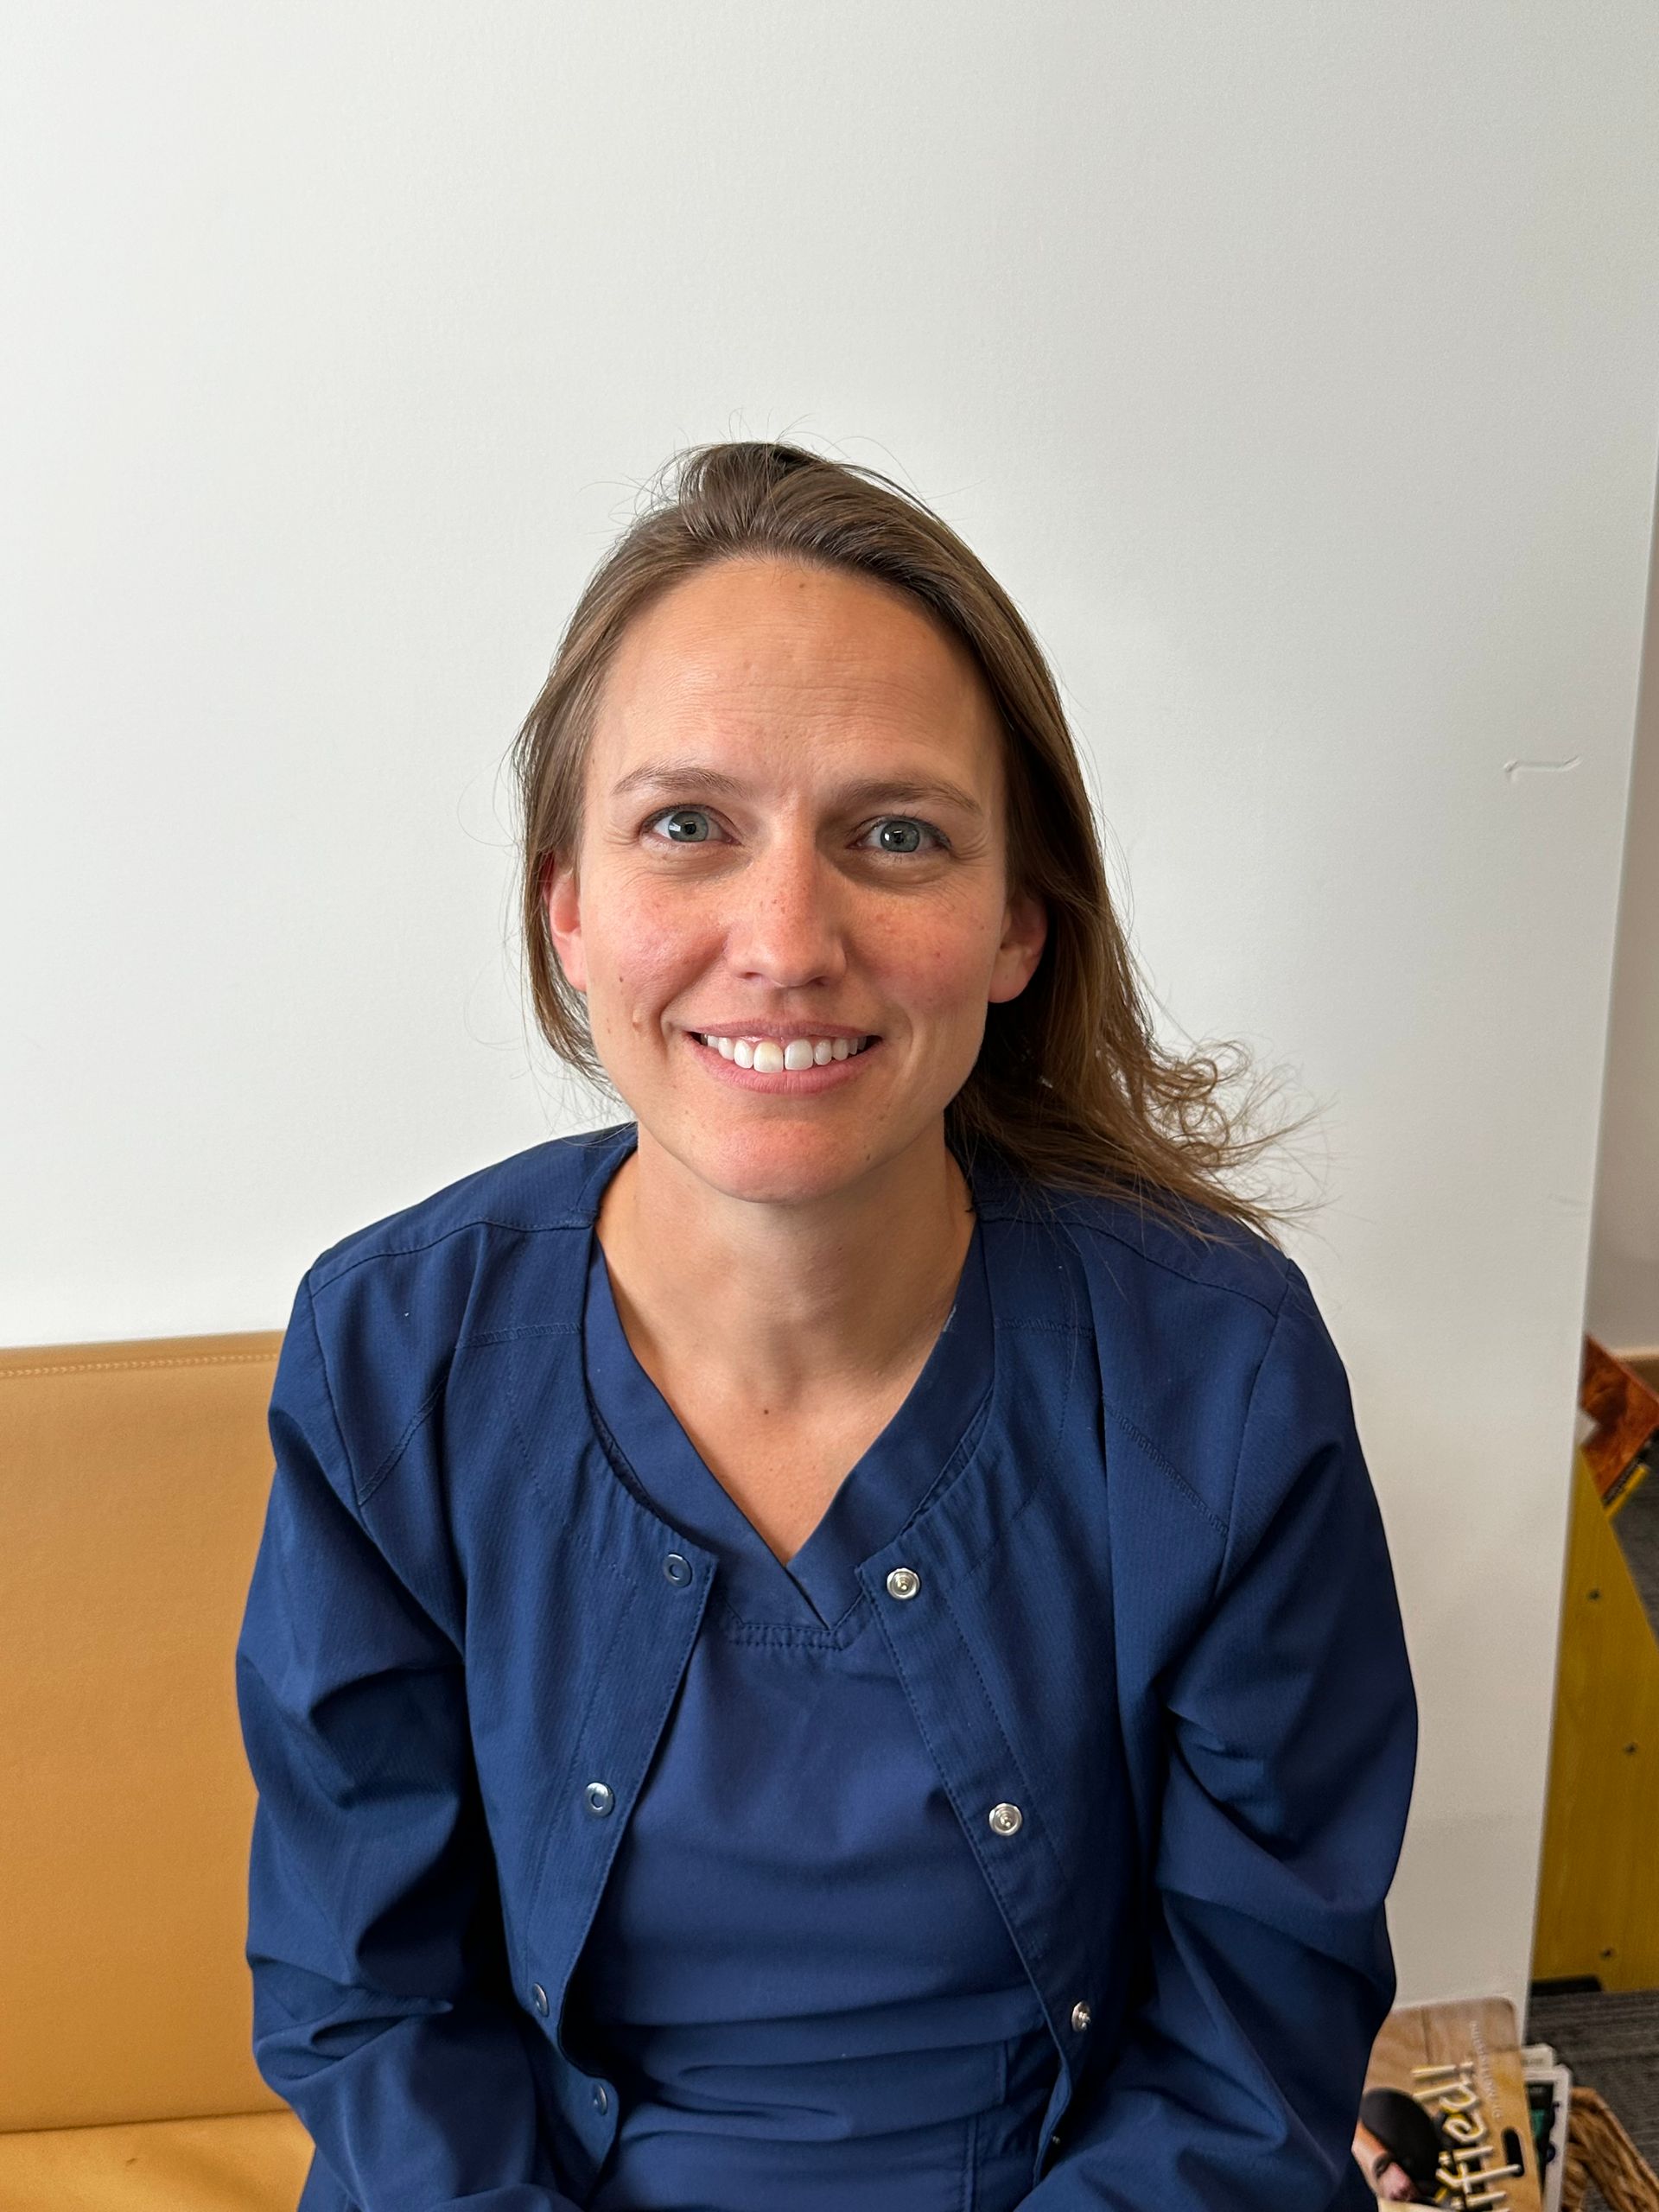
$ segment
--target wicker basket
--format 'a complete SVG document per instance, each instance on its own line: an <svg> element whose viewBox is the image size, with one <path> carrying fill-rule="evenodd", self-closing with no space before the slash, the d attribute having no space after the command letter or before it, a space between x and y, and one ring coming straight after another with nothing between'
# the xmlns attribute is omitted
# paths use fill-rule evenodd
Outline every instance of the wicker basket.
<svg viewBox="0 0 1659 2212"><path fill-rule="evenodd" d="M1639 2154L1621 2123L1597 2091L1575 2086L1571 2092L1562 2195L1563 2212L1581 2212L1588 2185L1593 2182L1611 2212L1659 2212L1659 2178Z"/></svg>

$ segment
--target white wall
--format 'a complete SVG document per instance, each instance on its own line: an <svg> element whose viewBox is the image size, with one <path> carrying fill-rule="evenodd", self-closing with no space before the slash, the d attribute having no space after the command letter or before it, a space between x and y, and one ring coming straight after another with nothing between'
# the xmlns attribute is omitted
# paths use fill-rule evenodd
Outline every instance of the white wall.
<svg viewBox="0 0 1659 2212"><path fill-rule="evenodd" d="M569 1102L527 1045L512 968L510 815L498 766L576 590L652 467L690 437L791 432L910 474L1007 581L1055 657L1095 763L1154 986L1192 1033L1243 1034L1330 1105L1312 1166L1331 1203L1297 1246L1346 1356L1396 1558L1426 1713L1419 1796L1393 1910L1404 1999L1526 1984L1597 1118L1659 423L1659 21L1643 0L1583 10L1467 0L1001 7L983 0L674 5L80 6L13 8L0 99L10 397L0 415L7 597L21 615L3 661L4 1197L0 1340L16 1344L281 1325L304 1265L345 1230L560 1126Z"/></svg>
<svg viewBox="0 0 1659 2212"><path fill-rule="evenodd" d="M1622 870L1585 1325L1609 1350L1659 1352L1659 558L1649 571L1649 601Z"/></svg>

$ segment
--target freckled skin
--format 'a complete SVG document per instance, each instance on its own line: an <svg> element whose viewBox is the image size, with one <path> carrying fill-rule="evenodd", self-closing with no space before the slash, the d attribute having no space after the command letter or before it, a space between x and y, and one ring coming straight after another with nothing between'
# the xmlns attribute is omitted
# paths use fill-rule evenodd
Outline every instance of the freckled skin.
<svg viewBox="0 0 1659 2212"><path fill-rule="evenodd" d="M639 1147L606 1194L601 1241L629 1276L637 1306L672 1337L675 1300L686 1298L755 1390L749 1405L777 1405L808 1357L880 1366L963 1256L963 1185L944 1144L944 1109L978 1058L988 1003L1017 996L1037 968L1047 925L1038 901L1006 896L1001 734L991 696L968 649L913 600L872 580L760 560L735 560L688 576L630 626L605 687L588 768L581 851L548 872L545 912L566 979L585 995L597 1054L639 1125ZM690 1031L768 1019L814 1036L814 1015L882 1039L855 1078L810 1098L741 1092L709 1074ZM617 795L619 779L663 763L692 763L733 780L716 792L681 778ZM857 781L951 782L965 800L849 794ZM691 842L670 838L683 808L696 807ZM882 850L880 830L897 822L899 839L914 849Z"/></svg>
<svg viewBox="0 0 1659 2212"><path fill-rule="evenodd" d="M917 1140L967 1077L982 1039L987 1003L1024 989L1039 950L1039 917L1008 913L1002 890L1002 773L991 702L966 652L903 596L861 579L733 561L690 578L632 626L612 671L591 756L579 880L565 868L550 886L549 914L565 974L586 995L599 1057L645 1128L718 1186L752 1197L804 1197ZM710 1120L706 1084L687 1084L665 1025L733 1014L812 1022L815 1014L881 1031L883 1066L854 1086L810 1103L761 1098ZM948 777L981 799L988 821L925 800L904 803L951 840L952 853L886 856L853 841L883 810L866 804L853 822L833 807L838 782L880 776ZM676 804L673 790L607 798L616 778L653 759L693 759L741 779L747 797L709 803L720 825L701 845L671 845L660 824L641 835L641 816Z"/></svg>

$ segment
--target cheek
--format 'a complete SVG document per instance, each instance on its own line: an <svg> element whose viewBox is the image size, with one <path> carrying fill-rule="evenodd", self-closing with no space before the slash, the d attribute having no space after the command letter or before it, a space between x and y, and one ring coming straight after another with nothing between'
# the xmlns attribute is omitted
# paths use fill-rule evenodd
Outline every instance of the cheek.
<svg viewBox="0 0 1659 2212"><path fill-rule="evenodd" d="M884 918L883 927L868 934L869 964L894 997L929 1020L944 1022L956 1014L964 1025L980 1022L985 1014L987 992L1001 937L1001 911L988 916L974 905L957 908L911 911Z"/></svg>
<svg viewBox="0 0 1659 2212"><path fill-rule="evenodd" d="M601 1015L602 1009L591 1004L596 996L607 1002L605 1009L633 1020L646 1018L710 965L718 954L721 934L713 920L672 888L649 880L622 880L594 885L591 902L583 906L583 933L590 970L590 1011Z"/></svg>

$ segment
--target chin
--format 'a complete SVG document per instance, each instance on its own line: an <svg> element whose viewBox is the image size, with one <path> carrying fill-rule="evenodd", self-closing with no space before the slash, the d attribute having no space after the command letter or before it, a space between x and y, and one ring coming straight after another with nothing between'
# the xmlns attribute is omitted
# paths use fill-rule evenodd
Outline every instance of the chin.
<svg viewBox="0 0 1659 2212"><path fill-rule="evenodd" d="M728 1197L753 1203L777 1205L802 1205L830 1199L860 1179L873 1164L864 1149L811 1144L739 1143L713 1149L712 1156L686 1162L706 1181Z"/></svg>
<svg viewBox="0 0 1659 2212"><path fill-rule="evenodd" d="M873 1148L862 1129L791 1126L780 1120L769 1126L734 1127L717 1136L704 1124L673 1131L671 1138L651 1130L653 1140L688 1173L728 1198L758 1204L795 1205L820 1202L849 1187L879 1165L887 1147Z"/></svg>

